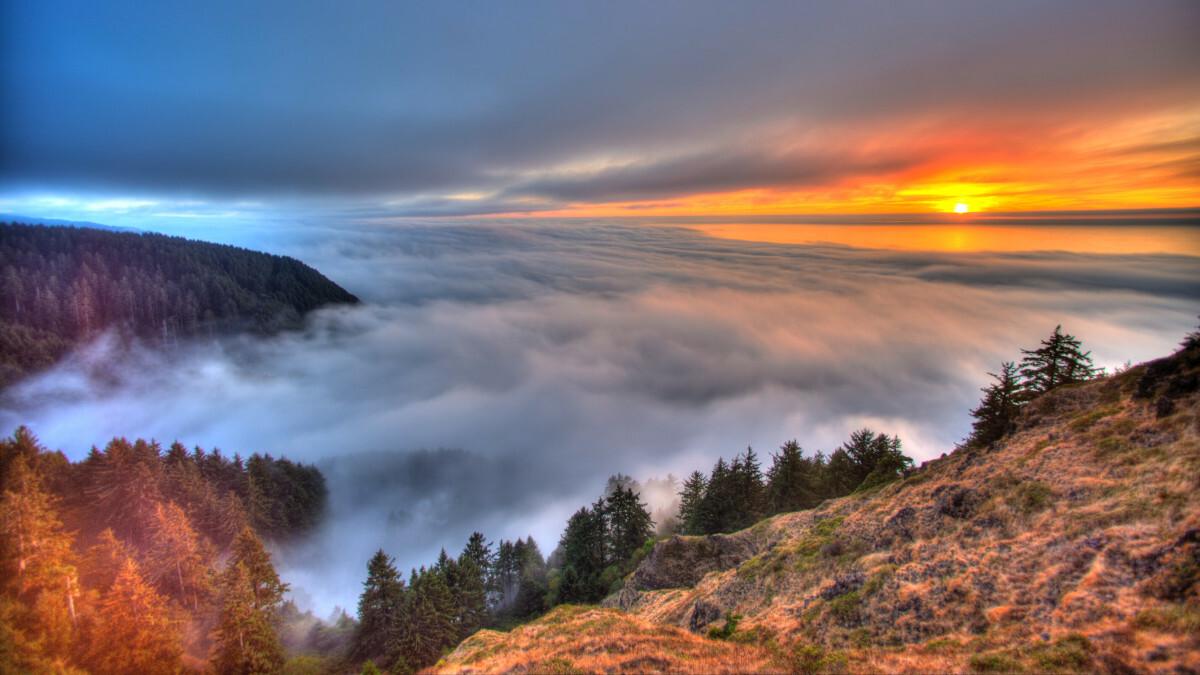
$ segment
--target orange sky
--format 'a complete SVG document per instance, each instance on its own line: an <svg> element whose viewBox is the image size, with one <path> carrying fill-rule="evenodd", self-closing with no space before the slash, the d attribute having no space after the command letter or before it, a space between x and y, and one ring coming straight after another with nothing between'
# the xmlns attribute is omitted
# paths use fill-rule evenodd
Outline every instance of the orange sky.
<svg viewBox="0 0 1200 675"><path fill-rule="evenodd" d="M1063 210L1091 210L1196 207L1200 203L1200 108L1191 107L1166 113L1104 120L1082 118L1075 125L1008 127L998 122L982 122L969 127L949 123L929 122L870 132L839 141L836 132L823 134L819 142L827 153L857 156L902 156L913 160L895 171L844 176L819 185L778 185L719 192L684 194L663 199L574 203L565 208L538 211L534 200L527 215L548 217L746 215L846 213L951 213L957 203L966 203L972 212ZM785 151L811 152L811 144L800 142Z"/></svg>

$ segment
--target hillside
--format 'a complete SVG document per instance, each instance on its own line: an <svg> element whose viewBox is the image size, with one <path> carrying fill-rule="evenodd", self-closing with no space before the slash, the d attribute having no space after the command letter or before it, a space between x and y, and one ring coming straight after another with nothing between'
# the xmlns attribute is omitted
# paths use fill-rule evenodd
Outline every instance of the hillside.
<svg viewBox="0 0 1200 675"><path fill-rule="evenodd" d="M152 342L237 330L268 332L297 326L306 313L328 304L357 302L357 298L308 266L294 259L234 247L149 233L142 234L73 227L51 227L0 223L0 387L52 364L76 346L105 330L115 330Z"/></svg>
<svg viewBox="0 0 1200 675"><path fill-rule="evenodd" d="M900 672L1032 671L1193 672L1200 669L1200 415L1200 345L1193 339L1188 350L1085 384L1058 388L1023 409L1017 430L990 448L955 451L888 485L824 503L815 509L776 516L734 534L671 538L659 542L607 605L626 611L595 610L594 620L564 622L556 612L509 634L480 632L442 660L434 672L543 671L552 659L559 672L582 670L704 671L737 670ZM741 644L737 650L710 652L703 666L694 666L687 653L722 638ZM633 664L608 655L627 653L634 642L642 661Z"/></svg>

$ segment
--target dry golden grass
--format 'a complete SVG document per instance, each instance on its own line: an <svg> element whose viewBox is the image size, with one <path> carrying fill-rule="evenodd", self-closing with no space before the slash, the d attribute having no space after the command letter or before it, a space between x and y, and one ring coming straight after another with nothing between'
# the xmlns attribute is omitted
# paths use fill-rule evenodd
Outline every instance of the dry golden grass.
<svg viewBox="0 0 1200 675"><path fill-rule="evenodd" d="M591 607L560 606L542 618L506 633L484 630L468 638L452 653L429 671L440 673L598 673L700 673L783 672L767 651L757 646L736 644L705 638L676 627L657 624L617 610Z"/></svg>

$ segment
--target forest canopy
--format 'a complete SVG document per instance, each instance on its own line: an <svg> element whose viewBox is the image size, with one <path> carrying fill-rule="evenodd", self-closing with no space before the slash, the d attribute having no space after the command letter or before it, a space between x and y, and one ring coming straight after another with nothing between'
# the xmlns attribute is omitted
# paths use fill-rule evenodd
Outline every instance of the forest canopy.
<svg viewBox="0 0 1200 675"><path fill-rule="evenodd" d="M328 304L359 302L357 298L312 268L295 259L229 246L151 233L118 232L87 228L0 223L0 387L54 363L72 349L106 329L154 342L240 330L267 333L298 326L305 314Z"/></svg>

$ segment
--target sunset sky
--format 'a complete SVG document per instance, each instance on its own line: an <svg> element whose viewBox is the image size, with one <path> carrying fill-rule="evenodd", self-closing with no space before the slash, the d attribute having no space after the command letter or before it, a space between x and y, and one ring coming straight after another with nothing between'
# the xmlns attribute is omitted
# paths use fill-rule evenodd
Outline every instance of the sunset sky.
<svg viewBox="0 0 1200 675"><path fill-rule="evenodd" d="M978 212L1187 207L1200 205L1200 8L1197 2L1063 0L1051 2L908 2L770 3L770 11L752 11L743 3L677 2L632 3L615 13L610 3L472 3L333 5L282 3L4 3L2 26L3 123L0 127L0 212L134 224L189 219L228 220L291 209L365 220L431 215L664 216L860 213Z"/></svg>

